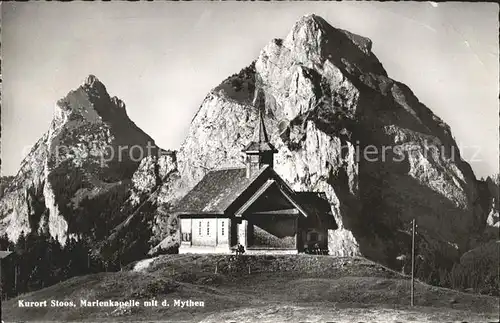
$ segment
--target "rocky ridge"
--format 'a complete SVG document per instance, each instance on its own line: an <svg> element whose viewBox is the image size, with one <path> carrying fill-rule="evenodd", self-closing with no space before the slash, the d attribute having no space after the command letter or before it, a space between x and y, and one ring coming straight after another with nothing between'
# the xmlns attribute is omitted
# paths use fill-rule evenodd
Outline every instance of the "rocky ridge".
<svg viewBox="0 0 500 323"><path fill-rule="evenodd" d="M320 191L326 194L340 229L329 232L330 254L346 256L359 254L400 269L400 259L409 254L410 238L408 232L410 219L416 218L419 225L418 249L428 266L439 266L457 259L466 251L477 246L481 233L496 222L492 202L494 194L486 182L478 181L469 165L462 160L449 126L418 100L407 86L390 78L373 52L371 40L331 26L323 18L309 14L300 19L285 38L271 40L252 64L225 80L205 97L178 152L164 151L129 119L123 101L109 95L101 82L91 75L81 87L58 102L49 130L35 145L23 162L0 202L0 230L15 241L23 231L45 231L63 243L70 236L87 236L104 243L114 255L130 261L143 257L148 249L152 255L170 250L178 243L177 222L170 212L172 206L212 168L243 165L241 149L253 138L258 109L251 104L255 87L259 89L257 108L262 107L271 142L279 151L275 158L275 170L297 191ZM152 150L150 156L110 156L108 152L135 145ZM374 149L379 152L368 156L359 153Z"/></svg>
<svg viewBox="0 0 500 323"><path fill-rule="evenodd" d="M64 244L70 235L76 238L83 234L92 235L94 215L89 215L83 206L111 192L122 192L125 196L131 184L131 179L141 159L133 153L148 152L152 155L158 154L159 150L153 139L143 132L128 118L124 103L119 99L108 94L104 85L94 76L90 75L78 89L70 92L66 97L58 101L54 111L54 116L48 130L33 147L22 163L18 172L6 189L0 203L0 231L8 235L9 240L16 241L20 235L34 231L47 233ZM115 213L116 219L109 219L109 225L120 222L121 215ZM114 202L123 204L118 198ZM132 151L132 146L138 146Z"/></svg>
<svg viewBox="0 0 500 323"><path fill-rule="evenodd" d="M224 166L243 166L241 150L251 139L257 115L255 108L250 105L255 85L260 88L260 105L264 105L266 124L273 144L279 150L275 162L275 170L297 191L322 191L326 193L340 229L330 232L330 253L334 255L364 255L387 264L396 265L398 256L409 253L409 222L416 217L421 233L421 250L425 250L424 258L431 262L440 259L455 259L470 247L470 237L480 235L486 226L488 194L481 196L479 189L481 182L476 179L470 166L462 160L449 126L422 103L406 85L390 78L372 51L372 43L369 39L333 27L317 15L309 15L301 18L284 39L274 39L263 49L254 63L226 80L207 95L192 122L187 136L178 153L179 174L188 188L194 186L209 169ZM374 147L380 151L376 160L365 158L358 153Z"/></svg>

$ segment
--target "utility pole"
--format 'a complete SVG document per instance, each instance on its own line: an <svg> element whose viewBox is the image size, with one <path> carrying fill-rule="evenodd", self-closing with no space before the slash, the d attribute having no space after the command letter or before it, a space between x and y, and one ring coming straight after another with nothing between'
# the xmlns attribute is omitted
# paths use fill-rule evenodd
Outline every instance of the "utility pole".
<svg viewBox="0 0 500 323"><path fill-rule="evenodd" d="M3 290L1 268L1 257L0 260L0 322L4 323L3 322L2 317L2 306Z"/></svg>
<svg viewBox="0 0 500 323"><path fill-rule="evenodd" d="M1 259L3 258L0 258L0 322L3 322L2 317L2 305L3 291L3 287L2 283L3 283L2 279L1 268Z"/></svg>
<svg viewBox="0 0 500 323"><path fill-rule="evenodd" d="M18 265L16 262L14 269L15 267L15 271L14 286L14 291L16 296L17 296L17 292L18 288L17 290L18 278Z"/></svg>
<svg viewBox="0 0 500 323"><path fill-rule="evenodd" d="M415 217L412 221L412 251L411 280L411 306L414 306L414 282L415 254L415 230L416 226L415 221Z"/></svg>

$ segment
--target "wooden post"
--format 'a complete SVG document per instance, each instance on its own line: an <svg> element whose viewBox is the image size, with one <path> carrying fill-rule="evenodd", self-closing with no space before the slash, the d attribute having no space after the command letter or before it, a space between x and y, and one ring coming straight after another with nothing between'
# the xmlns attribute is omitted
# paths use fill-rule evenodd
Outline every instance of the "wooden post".
<svg viewBox="0 0 500 323"><path fill-rule="evenodd" d="M219 237L218 239L219 231L219 222L217 217L216 215L215 222L215 247L217 248Z"/></svg>
<svg viewBox="0 0 500 323"><path fill-rule="evenodd" d="M1 257L0 259L0 322L3 322L2 317L2 308L3 290L3 282L1 278L2 278L1 270L2 266Z"/></svg>
<svg viewBox="0 0 500 323"><path fill-rule="evenodd" d="M416 227L415 223L415 219L413 219L412 222L412 256L411 275L411 306L414 306L414 274L415 256L415 227Z"/></svg>
<svg viewBox="0 0 500 323"><path fill-rule="evenodd" d="M15 273L14 286L14 290L17 297L17 288L18 278L18 274L19 268L17 262L15 265Z"/></svg>
<svg viewBox="0 0 500 323"><path fill-rule="evenodd" d="M193 220L191 217L190 222L191 222L190 229L191 230L190 232L189 241L190 239L189 243L189 246L192 246L193 234Z"/></svg>

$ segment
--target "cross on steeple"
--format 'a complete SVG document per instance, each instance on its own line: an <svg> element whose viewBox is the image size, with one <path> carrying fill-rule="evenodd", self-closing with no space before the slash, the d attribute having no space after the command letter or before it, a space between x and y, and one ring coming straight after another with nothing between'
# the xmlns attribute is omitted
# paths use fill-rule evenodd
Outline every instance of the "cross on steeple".
<svg viewBox="0 0 500 323"><path fill-rule="evenodd" d="M252 173L266 165L273 167L274 154L278 152L276 149L269 141L265 126L264 118L261 107L256 105L260 90L260 89L256 81L253 103L251 104L258 109L257 131L257 141L253 141L248 144L243 151L246 155L247 178L249 178Z"/></svg>

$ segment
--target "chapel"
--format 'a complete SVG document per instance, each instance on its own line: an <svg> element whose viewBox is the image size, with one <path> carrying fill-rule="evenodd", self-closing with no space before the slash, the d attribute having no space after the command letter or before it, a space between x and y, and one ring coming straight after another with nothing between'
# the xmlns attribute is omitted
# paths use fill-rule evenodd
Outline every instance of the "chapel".
<svg viewBox="0 0 500 323"><path fill-rule="evenodd" d="M330 206L323 192L296 192L274 171L274 155L278 152L269 140L262 111L258 109L257 128L255 132L256 138L244 148L245 167L223 168L210 170L199 183L180 200L174 211L180 220L180 242L179 253L230 253L235 246L242 245L247 254L269 253L274 254L291 254L304 252L308 248L328 249L328 231L337 228ZM256 89L254 105L258 94Z"/></svg>

